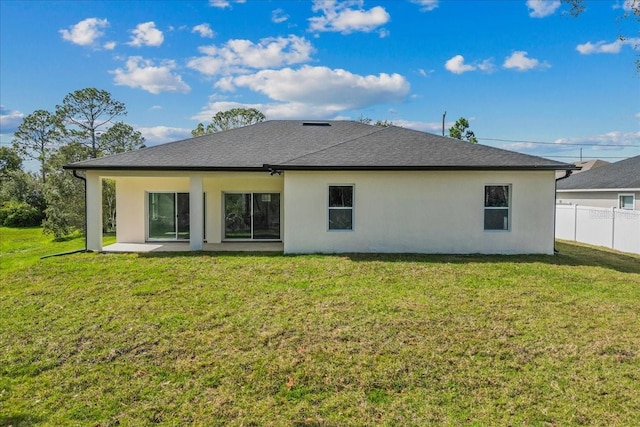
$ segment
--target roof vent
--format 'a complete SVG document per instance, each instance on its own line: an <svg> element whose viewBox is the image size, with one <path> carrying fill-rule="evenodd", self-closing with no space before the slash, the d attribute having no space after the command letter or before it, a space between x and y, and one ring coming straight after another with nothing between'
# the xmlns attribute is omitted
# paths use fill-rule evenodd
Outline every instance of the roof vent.
<svg viewBox="0 0 640 427"><path fill-rule="evenodd" d="M303 122L302 125L305 126L330 126L332 125L328 122Z"/></svg>

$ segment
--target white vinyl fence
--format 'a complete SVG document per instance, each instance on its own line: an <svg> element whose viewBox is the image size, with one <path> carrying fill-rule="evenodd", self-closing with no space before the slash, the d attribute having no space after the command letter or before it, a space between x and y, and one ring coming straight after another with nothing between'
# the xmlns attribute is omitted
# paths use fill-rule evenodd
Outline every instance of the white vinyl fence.
<svg viewBox="0 0 640 427"><path fill-rule="evenodd" d="M556 205L556 227L555 236L559 239L569 240L611 248L620 251L640 254L640 211L627 210L615 208L604 208L574 205Z"/></svg>

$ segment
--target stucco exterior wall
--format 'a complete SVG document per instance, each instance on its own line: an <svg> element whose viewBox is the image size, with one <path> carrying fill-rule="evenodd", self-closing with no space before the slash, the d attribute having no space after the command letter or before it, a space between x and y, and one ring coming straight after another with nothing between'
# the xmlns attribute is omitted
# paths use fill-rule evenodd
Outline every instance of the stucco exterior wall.
<svg viewBox="0 0 640 427"><path fill-rule="evenodd" d="M327 172L286 171L284 175L285 253L396 252L419 253L500 253L504 254L527 253L552 254L554 246L555 180L554 171L516 172L484 172L480 171L456 172L432 171L402 172ZM484 231L484 186L492 184L511 184L511 231ZM341 184L354 184L354 231L328 231L328 186Z"/></svg>
<svg viewBox="0 0 640 427"><path fill-rule="evenodd" d="M619 203L619 195L624 194L635 194L635 210L640 210L640 191L636 191L620 189L615 191L599 191L587 192L565 191L558 190L556 197L558 204L567 204L597 207L604 207L608 208L615 207L617 208Z"/></svg>
<svg viewBox="0 0 640 427"><path fill-rule="evenodd" d="M139 173L135 176L131 176L135 172L127 172L128 176L120 176L112 171L108 176L116 181L116 195L117 223L116 238L119 243L142 243L146 241L147 235L147 192L189 192L190 186L190 177L195 174L183 173ZM222 196L224 192L274 192L283 193L283 177L278 175L272 176L267 173L252 173L213 172L197 174L203 178L203 190L206 195L205 212L205 239L212 244L221 242L223 224L222 219Z"/></svg>

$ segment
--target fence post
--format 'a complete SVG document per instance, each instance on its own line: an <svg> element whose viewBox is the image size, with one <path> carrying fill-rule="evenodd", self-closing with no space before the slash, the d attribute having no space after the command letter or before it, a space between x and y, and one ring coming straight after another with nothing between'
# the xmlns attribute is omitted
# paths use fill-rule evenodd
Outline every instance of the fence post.
<svg viewBox="0 0 640 427"><path fill-rule="evenodd" d="M616 208L614 207L612 207L612 214L611 233L611 249L615 249L615 222Z"/></svg>
<svg viewBox="0 0 640 427"><path fill-rule="evenodd" d="M577 241L577 209L578 205L576 203L574 206L573 204L574 210L574 218L573 237L573 241Z"/></svg>

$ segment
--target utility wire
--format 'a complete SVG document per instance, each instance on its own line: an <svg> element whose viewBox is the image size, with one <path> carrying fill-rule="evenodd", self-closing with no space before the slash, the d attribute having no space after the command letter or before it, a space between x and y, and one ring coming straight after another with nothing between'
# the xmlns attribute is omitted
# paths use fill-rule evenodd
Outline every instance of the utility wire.
<svg viewBox="0 0 640 427"><path fill-rule="evenodd" d="M541 157L554 158L572 158L574 159L580 156L557 155L555 155L535 154L535 156ZM632 156L598 156L597 155L597 159L625 159L630 157ZM596 158L596 157L590 157L592 158ZM587 157L589 156L584 156Z"/></svg>
<svg viewBox="0 0 640 427"><path fill-rule="evenodd" d="M640 144L610 144L588 143L579 143L557 142L545 142L539 141L517 140L513 140L494 138L489 138L477 137L478 140L482 140L504 142L519 143L538 144L553 145L576 146L589 146L612 147L640 147Z"/></svg>

